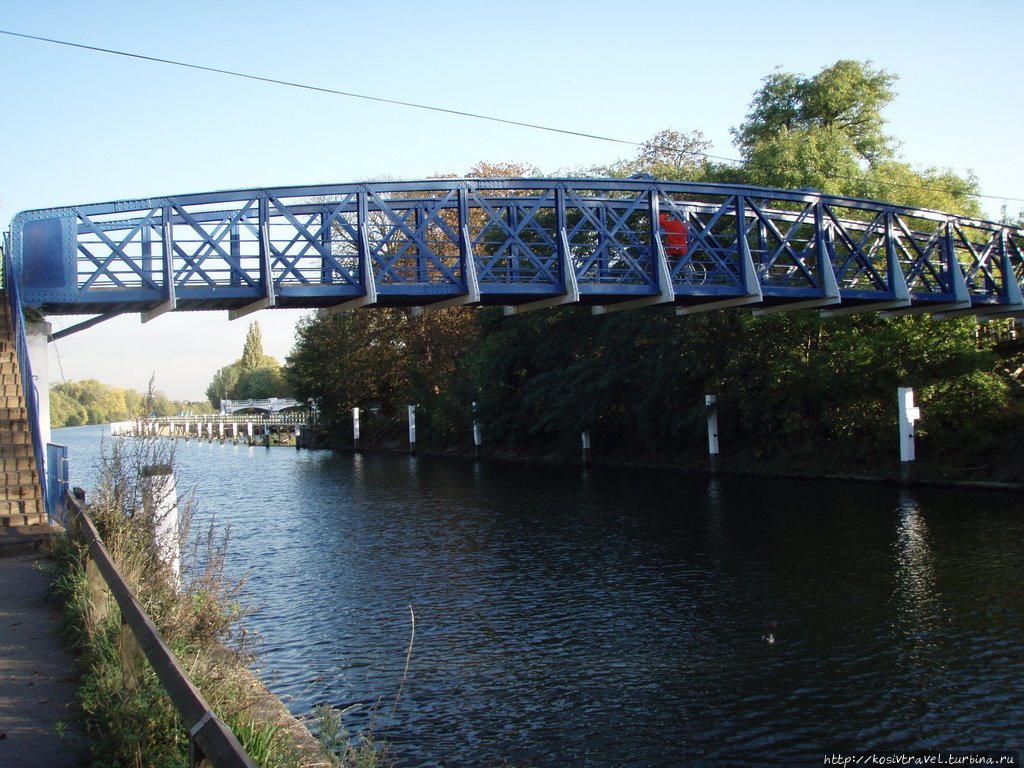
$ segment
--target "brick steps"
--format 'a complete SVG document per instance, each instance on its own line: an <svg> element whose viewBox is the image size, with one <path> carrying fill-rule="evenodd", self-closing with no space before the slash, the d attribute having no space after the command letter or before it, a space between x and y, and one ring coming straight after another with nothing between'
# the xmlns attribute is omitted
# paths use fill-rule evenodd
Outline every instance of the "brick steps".
<svg viewBox="0 0 1024 768"><path fill-rule="evenodd" d="M4 292L0 291L0 528L6 534L32 526L45 525L47 521L41 498L39 481L27 416L21 389L21 379L16 353L14 332L10 316L10 309Z"/></svg>

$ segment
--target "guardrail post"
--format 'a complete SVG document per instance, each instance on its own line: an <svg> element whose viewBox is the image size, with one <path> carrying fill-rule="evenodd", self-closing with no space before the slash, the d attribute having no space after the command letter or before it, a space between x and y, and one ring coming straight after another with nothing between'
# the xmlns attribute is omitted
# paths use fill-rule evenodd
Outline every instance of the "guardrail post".
<svg viewBox="0 0 1024 768"><path fill-rule="evenodd" d="M143 679L145 668L145 661L144 654L129 624L122 618L121 627L118 644L122 665L122 683L125 690L129 692L134 692L138 690Z"/></svg>

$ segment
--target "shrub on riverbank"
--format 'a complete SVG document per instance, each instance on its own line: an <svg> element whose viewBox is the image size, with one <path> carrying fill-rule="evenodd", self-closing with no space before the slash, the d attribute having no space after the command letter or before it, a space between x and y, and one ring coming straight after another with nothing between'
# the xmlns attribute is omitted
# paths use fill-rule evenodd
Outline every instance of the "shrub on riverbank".
<svg viewBox="0 0 1024 768"><path fill-rule="evenodd" d="M228 536L219 537L212 527L202 536L190 538L191 506L188 499L179 502L183 550L181 582L155 542L154 532L158 529L159 487L142 480L140 470L145 465L172 463L174 450L166 443L143 441L117 442L105 448L99 483L87 508L121 574L208 703L229 726L258 765L273 768L353 764L355 753L342 762L330 755L302 750L283 724L255 713L265 710L266 692L247 670L253 658L247 647L248 631L237 627L244 612L238 599L243 581L226 578L223 566ZM79 651L80 679L78 699L93 746L94 766L179 766L188 764L187 730L148 664L139 665L137 675L128 674L122 656L120 612L112 599L92 593L86 576L87 548L67 537L56 544L54 554L58 567L55 587L65 609L65 630ZM365 749L360 751L361 766L379 764Z"/></svg>

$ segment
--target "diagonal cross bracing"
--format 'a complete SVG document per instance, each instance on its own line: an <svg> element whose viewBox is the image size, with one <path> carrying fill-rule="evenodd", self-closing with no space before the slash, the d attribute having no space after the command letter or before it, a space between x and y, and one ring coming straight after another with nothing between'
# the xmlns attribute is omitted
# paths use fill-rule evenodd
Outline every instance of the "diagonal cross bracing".
<svg viewBox="0 0 1024 768"><path fill-rule="evenodd" d="M18 215L11 223L11 252L24 303L50 314L113 314L138 311L149 317L168 310L221 309L237 316L260 307L448 306L469 303L532 307L572 303L629 308L668 301L687 313L711 306L759 305L769 310L829 305L829 312L885 308L912 311L1015 313L1024 305L1024 229L942 213L808 191L642 179L498 178L359 183L218 192L30 211Z"/></svg>

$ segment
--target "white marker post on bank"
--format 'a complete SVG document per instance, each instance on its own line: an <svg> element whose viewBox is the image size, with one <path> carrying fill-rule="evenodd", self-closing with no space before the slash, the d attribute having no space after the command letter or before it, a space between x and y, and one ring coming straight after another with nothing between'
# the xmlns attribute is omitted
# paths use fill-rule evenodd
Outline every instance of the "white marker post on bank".
<svg viewBox="0 0 1024 768"><path fill-rule="evenodd" d="M921 419L920 410L914 404L914 395L913 388L907 387L898 387L900 443L901 477L904 482L910 482L913 478L913 464L916 458L915 441L915 422Z"/></svg>

